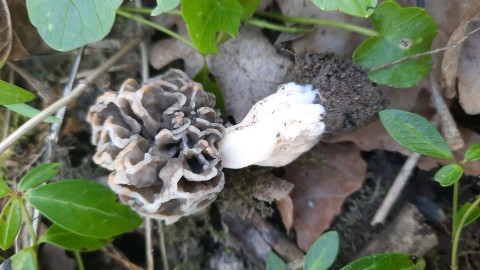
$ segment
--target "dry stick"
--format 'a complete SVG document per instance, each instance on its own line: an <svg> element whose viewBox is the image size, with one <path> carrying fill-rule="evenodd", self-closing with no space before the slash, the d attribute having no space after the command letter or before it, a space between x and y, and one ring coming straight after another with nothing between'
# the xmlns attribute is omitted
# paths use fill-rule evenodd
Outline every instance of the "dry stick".
<svg viewBox="0 0 480 270"><path fill-rule="evenodd" d="M149 270L153 270L154 268L153 248L152 241L152 222L151 218L147 217L145 217L145 226L146 256L146 269Z"/></svg>
<svg viewBox="0 0 480 270"><path fill-rule="evenodd" d="M43 99L46 104L48 104L58 96L48 87L39 80L32 75L26 70L20 66L14 63L9 61L7 64L11 69L17 73L26 80L31 87L35 89L39 96Z"/></svg>
<svg viewBox="0 0 480 270"><path fill-rule="evenodd" d="M166 251L165 241L165 237L164 233L162 220L158 220L157 223L158 229L159 243L162 261L162 269L165 270L169 270L168 259Z"/></svg>
<svg viewBox="0 0 480 270"><path fill-rule="evenodd" d="M399 172L387 194L380 207L375 214L370 224L375 225L380 223L384 223L391 209L397 200L401 192L405 186L413 170L418 162L421 155L417 153L411 153Z"/></svg>
<svg viewBox="0 0 480 270"><path fill-rule="evenodd" d="M102 248L102 252L119 263L123 265L126 269L135 270L145 270L145 269L133 263L127 259L125 255L124 255L112 245L109 245L109 246Z"/></svg>
<svg viewBox="0 0 480 270"><path fill-rule="evenodd" d="M384 64L377 66L369 68L367 68L367 71L372 71L384 68L387 68L396 64L407 61L412 59L430 55L454 48L460 45L469 37L476 32L480 30L480 26L470 32L466 35L460 40L456 43L449 46L444 47L440 48L434 50L421 53L408 56L399 59L393 62Z"/></svg>
<svg viewBox="0 0 480 270"><path fill-rule="evenodd" d="M80 82L68 96L63 97L45 109L25 123L3 141L0 144L0 154L5 151L19 139L29 131L38 125L46 118L54 113L74 100L83 93L88 90L91 84L103 74L117 61L126 54L138 44L140 40L136 39L127 44L105 62L93 73L84 80L85 81Z"/></svg>
<svg viewBox="0 0 480 270"><path fill-rule="evenodd" d="M449 110L443 97L440 92L438 83L436 78L431 72L429 78L431 91L431 97L440 119L440 125L446 140L452 151L457 151L464 148L465 144L463 140L455 122Z"/></svg>

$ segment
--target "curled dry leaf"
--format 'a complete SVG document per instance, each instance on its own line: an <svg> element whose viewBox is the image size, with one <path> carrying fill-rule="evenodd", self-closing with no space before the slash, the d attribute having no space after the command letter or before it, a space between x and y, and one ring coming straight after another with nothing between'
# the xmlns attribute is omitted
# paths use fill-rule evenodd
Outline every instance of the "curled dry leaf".
<svg viewBox="0 0 480 270"><path fill-rule="evenodd" d="M8 1L8 8L11 18L15 18L11 22L12 31L11 36L12 48L8 57L8 60L15 60L22 59L31 55L41 54L52 51L52 50L43 40L38 33L36 28L31 24L29 18L24 0L20 0L18 1ZM4 18L0 18L0 25L4 25L1 22ZM0 32L0 41L2 38Z"/></svg>
<svg viewBox="0 0 480 270"><path fill-rule="evenodd" d="M10 53L12 44L12 30L9 10L7 6L6 0L0 0L0 68L2 63L6 61Z"/></svg>
<svg viewBox="0 0 480 270"><path fill-rule="evenodd" d="M296 185L291 194L295 211L293 225L297 234L297 245L306 252L325 229L327 229L337 214L341 212L342 205L346 197L361 187L365 177L366 169L366 164L360 156L360 150L352 144L321 144L314 147L312 151L302 157L293 163L285 167L286 172L285 179Z"/></svg>
<svg viewBox="0 0 480 270"><path fill-rule="evenodd" d="M480 113L480 99L478 98L480 95L480 82L479 78L480 70L480 30L467 39L464 43L459 57L458 70L457 76L458 76L459 103L467 114L475 115ZM472 29L476 28L480 29L480 20L471 23L467 29ZM478 19L480 19L480 10L479 8Z"/></svg>
<svg viewBox="0 0 480 270"><path fill-rule="evenodd" d="M279 200L275 200L275 203L277 208L279 212L283 223L287 232L287 233L292 229L293 223L294 213L294 209L293 202L290 196L288 196L284 198Z"/></svg>
<svg viewBox="0 0 480 270"><path fill-rule="evenodd" d="M447 90L446 95L451 98L451 97L455 96L455 90L454 90L457 74L461 74L458 69L459 69L459 61L462 45L459 45L445 51L442 63L442 70L445 80L447 86ZM475 0L471 0L465 4L465 11L464 19L453 33L448 41L447 46L451 46L459 43L466 38L467 32L468 27L472 21L480 20L480 4ZM467 46L463 43L463 47ZM462 52L462 54L466 54L466 52Z"/></svg>

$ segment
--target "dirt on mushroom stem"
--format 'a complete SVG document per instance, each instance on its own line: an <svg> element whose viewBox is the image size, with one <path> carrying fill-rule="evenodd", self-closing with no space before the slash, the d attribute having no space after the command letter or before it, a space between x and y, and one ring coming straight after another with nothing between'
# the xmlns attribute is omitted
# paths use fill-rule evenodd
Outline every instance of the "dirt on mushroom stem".
<svg viewBox="0 0 480 270"><path fill-rule="evenodd" d="M291 76L288 81L292 81L301 84L312 84L315 88L319 90L321 102L326 111L325 121L326 127L324 138L340 133L351 132L360 128L371 122L377 117L377 113L388 105L388 102L381 91L377 89L375 83L369 80L364 70L357 66L352 61L331 53L322 53L307 52L296 55L295 66Z"/></svg>

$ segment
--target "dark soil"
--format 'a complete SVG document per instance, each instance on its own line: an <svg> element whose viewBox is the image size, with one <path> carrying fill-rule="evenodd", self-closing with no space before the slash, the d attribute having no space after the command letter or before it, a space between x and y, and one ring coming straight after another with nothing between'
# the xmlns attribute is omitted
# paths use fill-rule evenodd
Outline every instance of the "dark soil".
<svg viewBox="0 0 480 270"><path fill-rule="evenodd" d="M325 106L326 112L326 136L346 132L350 132L362 127L370 122L377 117L377 113L384 108L388 103L381 92L376 88L374 83L370 81L363 70L359 67L355 65L352 61L331 53L319 53L308 52L297 55L295 61L296 61L294 70L290 80L300 84L312 84L315 88L319 89L321 102Z"/></svg>

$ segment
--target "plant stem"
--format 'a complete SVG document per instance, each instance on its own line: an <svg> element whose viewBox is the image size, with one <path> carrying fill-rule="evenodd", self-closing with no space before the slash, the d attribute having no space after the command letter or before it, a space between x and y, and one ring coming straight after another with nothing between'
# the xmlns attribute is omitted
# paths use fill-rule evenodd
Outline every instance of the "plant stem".
<svg viewBox="0 0 480 270"><path fill-rule="evenodd" d="M75 259L75 260L77 264L78 270L85 270L85 269L81 255L79 251L73 251L73 252Z"/></svg>
<svg viewBox="0 0 480 270"><path fill-rule="evenodd" d="M256 26L262 28L270 29L272 30L291 33L306 33L314 31L312 30L314 29L303 28L293 27L289 27L271 23L266 21L257 19L256 18L252 18L247 21L248 24Z"/></svg>
<svg viewBox="0 0 480 270"><path fill-rule="evenodd" d="M152 8L148 8L126 7L125 7L120 8L124 11L129 12L142 14L151 15L151 14L153 10ZM173 9L173 10L168 11L161 14L160 15L164 14L181 15L181 11L177 9Z"/></svg>
<svg viewBox="0 0 480 270"><path fill-rule="evenodd" d="M452 230L453 234L456 232L457 228L455 221L457 220L458 206L459 188L459 181L456 181L453 186L453 193L452 212L452 218L453 222L452 223ZM452 240L453 242L453 239Z"/></svg>
<svg viewBox="0 0 480 270"><path fill-rule="evenodd" d="M452 248L451 267L452 270L458 270L458 256L457 258L458 251L458 247L461 234L463 228L466 222L466 221L470 215L480 204L480 195L472 204L467 210L458 224L457 228L458 229L452 233L454 233L453 240Z"/></svg>
<svg viewBox="0 0 480 270"><path fill-rule="evenodd" d="M37 240L36 238L36 234L35 230L33 226L32 220L28 211L26 207L25 202L22 198L20 201L20 205L27 224L28 229L31 236L31 245L33 246L35 245Z"/></svg>
<svg viewBox="0 0 480 270"><path fill-rule="evenodd" d="M193 48L195 48L195 46L189 41L182 36L175 32L167 28L148 20L140 16L135 15L126 11L123 9L118 9L116 13L119 15L129 19L131 19L144 24L155 29L160 31L176 39Z"/></svg>
<svg viewBox="0 0 480 270"><path fill-rule="evenodd" d="M290 22L305 24L312 24L325 26L334 27L351 31L359 33L370 37L380 35L376 31L363 27L351 24L338 21L329 20L314 18L297 17L293 17L271 12L263 12L258 15L269 18L283 21Z"/></svg>

